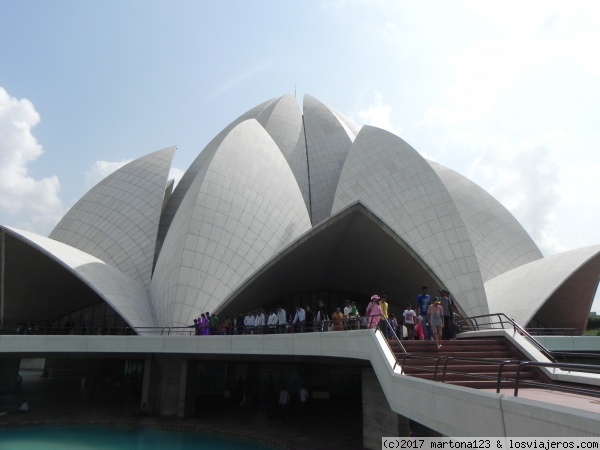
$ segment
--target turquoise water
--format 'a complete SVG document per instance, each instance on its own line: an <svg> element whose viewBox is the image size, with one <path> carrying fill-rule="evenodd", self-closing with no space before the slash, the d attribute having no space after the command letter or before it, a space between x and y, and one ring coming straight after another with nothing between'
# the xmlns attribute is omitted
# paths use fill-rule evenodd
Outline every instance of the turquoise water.
<svg viewBox="0 0 600 450"><path fill-rule="evenodd" d="M211 436L197 433L173 430L160 430L144 428L138 429L87 427L42 427L38 428L15 428L3 429L0 433L0 450L7 450L166 450L216 449L221 450L239 450L243 449L258 450L275 449L276 447L256 443L246 440L240 440Z"/></svg>

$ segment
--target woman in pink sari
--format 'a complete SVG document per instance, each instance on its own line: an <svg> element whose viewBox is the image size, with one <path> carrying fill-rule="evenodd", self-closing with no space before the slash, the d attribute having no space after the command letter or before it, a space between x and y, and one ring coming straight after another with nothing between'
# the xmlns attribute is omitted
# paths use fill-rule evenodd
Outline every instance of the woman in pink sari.
<svg viewBox="0 0 600 450"><path fill-rule="evenodd" d="M376 328L381 318L382 311L380 305L380 297L375 294L371 296L371 300L366 310L366 315L369 317L368 322L368 327L372 329Z"/></svg>

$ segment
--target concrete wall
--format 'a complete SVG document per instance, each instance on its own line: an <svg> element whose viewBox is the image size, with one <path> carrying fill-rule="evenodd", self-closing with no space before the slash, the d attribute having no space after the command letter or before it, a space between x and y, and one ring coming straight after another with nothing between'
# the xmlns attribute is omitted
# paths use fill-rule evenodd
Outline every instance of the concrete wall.
<svg viewBox="0 0 600 450"><path fill-rule="evenodd" d="M364 368L362 371L362 396L363 418L363 444L366 449L381 449L381 438L385 436L409 436L409 420L406 418L395 413L389 406L389 404L373 370Z"/></svg>
<svg viewBox="0 0 600 450"><path fill-rule="evenodd" d="M308 357L338 357L359 359L369 361L390 407L396 413L416 421L446 436L597 436L600 428L600 414L563 406L559 402L549 403L434 382L403 375L381 333L370 330L278 335L229 336L209 336L205 337L183 336L0 336L0 355L10 359L16 355L33 357L74 352L100 357L114 354L143 356L195 355L252 355L273 356L288 355ZM166 385L162 386L163 397L161 411L179 415L180 403L181 363L161 369L166 378L178 384L175 390ZM508 339L514 338L505 332Z"/></svg>

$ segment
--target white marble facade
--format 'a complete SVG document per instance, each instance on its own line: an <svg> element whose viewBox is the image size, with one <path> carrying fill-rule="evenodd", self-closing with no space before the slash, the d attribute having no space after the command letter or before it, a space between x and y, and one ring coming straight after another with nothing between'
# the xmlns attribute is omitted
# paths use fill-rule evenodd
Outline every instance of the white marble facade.
<svg viewBox="0 0 600 450"><path fill-rule="evenodd" d="M373 126L361 126L307 94L302 112L290 94L261 103L233 121L203 149L174 190L167 177L175 148L171 147L137 159L107 177L79 200L47 238L0 226L7 237L31 248L35 257L51 259L93 290L101 300L108 302L132 327L183 326L201 311L218 312L252 278L305 237L319 239L319 225L359 202L384 224L410 251L436 282L450 290L466 315L506 312L523 325L534 319L549 326L583 326L596 290L600 272L600 245L545 258L517 220L495 198L461 175L424 157L399 137ZM18 305L8 309L20 318ZM577 313L564 320L560 319L575 308Z"/></svg>

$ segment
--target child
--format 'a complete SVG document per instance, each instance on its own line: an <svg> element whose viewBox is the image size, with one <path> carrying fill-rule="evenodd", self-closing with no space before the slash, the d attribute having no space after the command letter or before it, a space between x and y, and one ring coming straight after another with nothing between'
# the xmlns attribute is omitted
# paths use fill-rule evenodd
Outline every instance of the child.
<svg viewBox="0 0 600 450"><path fill-rule="evenodd" d="M398 322L393 313L389 313L389 321L391 328L398 338L398 339L402 339L401 329L399 335L398 328ZM391 338L392 336L393 335L389 336Z"/></svg>
<svg viewBox="0 0 600 450"><path fill-rule="evenodd" d="M415 325L413 334L414 338L415 339L419 340L423 340L426 338L425 337L421 321L417 321L416 325Z"/></svg>

